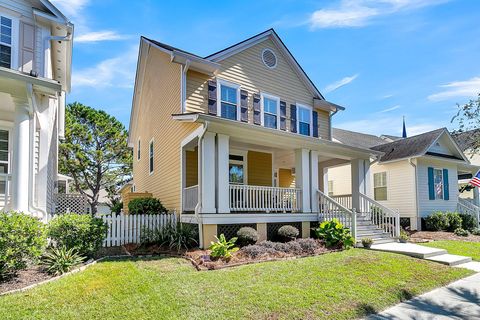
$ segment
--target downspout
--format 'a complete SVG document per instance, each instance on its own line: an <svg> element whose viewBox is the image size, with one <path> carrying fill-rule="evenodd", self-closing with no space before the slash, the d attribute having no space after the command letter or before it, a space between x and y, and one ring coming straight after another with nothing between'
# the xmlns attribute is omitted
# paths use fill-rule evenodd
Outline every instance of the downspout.
<svg viewBox="0 0 480 320"><path fill-rule="evenodd" d="M415 183L416 205L416 212L417 226L417 230L421 230L421 222L419 227L419 224L418 226L420 216L419 215L419 201L418 184L417 165L413 163L412 158L409 158L409 164L414 168L415 176Z"/></svg>
<svg viewBox="0 0 480 320"><path fill-rule="evenodd" d="M203 140L204 135L208 129L209 121L205 121L202 132L198 136L198 156L199 154L198 165L199 168L198 173L198 199L197 204L195 208L195 216L198 224L199 230L199 245L201 249L204 246L203 241L203 231L202 222L199 216L199 212L202 206L202 197L203 191L201 186L203 177L202 176L202 157L201 152L204 152L201 148L201 144Z"/></svg>

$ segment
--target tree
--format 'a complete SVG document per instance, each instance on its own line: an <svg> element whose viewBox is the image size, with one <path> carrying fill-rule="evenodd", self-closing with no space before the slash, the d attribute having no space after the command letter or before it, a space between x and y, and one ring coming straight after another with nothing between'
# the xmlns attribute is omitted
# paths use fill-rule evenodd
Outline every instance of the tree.
<svg viewBox="0 0 480 320"><path fill-rule="evenodd" d="M97 110L76 102L66 106L65 133L65 140L59 145L59 171L72 177L75 190L87 197L92 214L96 214L97 210L99 191L104 188L111 193L131 177L132 163L132 151L128 148L127 141L128 134L122 123L102 110Z"/></svg>
<svg viewBox="0 0 480 320"><path fill-rule="evenodd" d="M454 134L459 134L467 131L471 131L471 133L468 137L468 147L472 157L480 152L480 130L475 130L480 128L480 94L478 94L477 99L471 100L466 104L462 106L457 104L458 109L457 114L453 117L451 122L457 124L458 128L454 132Z"/></svg>

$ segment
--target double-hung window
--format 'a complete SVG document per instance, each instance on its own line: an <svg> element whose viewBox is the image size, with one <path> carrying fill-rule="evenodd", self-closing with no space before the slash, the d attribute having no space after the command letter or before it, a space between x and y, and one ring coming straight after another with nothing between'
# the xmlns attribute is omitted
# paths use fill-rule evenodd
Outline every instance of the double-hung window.
<svg viewBox="0 0 480 320"><path fill-rule="evenodd" d="M244 154L230 154L229 157L229 182L232 184L245 184L245 159L246 155Z"/></svg>
<svg viewBox="0 0 480 320"><path fill-rule="evenodd" d="M3 16L0 16L0 67L11 68L12 62L12 20Z"/></svg>
<svg viewBox="0 0 480 320"><path fill-rule="evenodd" d="M237 86L227 84L223 82L220 82L220 106L221 110L220 111L221 117L226 119L237 120L238 114L238 92L239 87Z"/></svg>
<svg viewBox="0 0 480 320"><path fill-rule="evenodd" d="M154 170L154 143L153 139L152 139L149 144L149 173L152 174Z"/></svg>
<svg viewBox="0 0 480 320"><path fill-rule="evenodd" d="M386 172L380 172L374 174L374 199L377 201L383 201L387 200L387 176Z"/></svg>
<svg viewBox="0 0 480 320"><path fill-rule="evenodd" d="M298 133L309 136L311 135L312 112L313 111L309 108L303 106L297 105L297 110L298 114L297 118L298 124Z"/></svg>
<svg viewBox="0 0 480 320"><path fill-rule="evenodd" d="M7 176L5 175L9 173L9 131L5 130L0 130L0 203L6 192Z"/></svg>
<svg viewBox="0 0 480 320"><path fill-rule="evenodd" d="M278 127L278 115L279 103L279 99L275 97L267 95L263 95L263 124L265 127L277 129Z"/></svg>
<svg viewBox="0 0 480 320"><path fill-rule="evenodd" d="M444 184L443 179L443 170L441 169L436 169L436 168L432 171L434 171L434 187L435 199L443 199L444 197L443 193L444 189L443 184Z"/></svg>

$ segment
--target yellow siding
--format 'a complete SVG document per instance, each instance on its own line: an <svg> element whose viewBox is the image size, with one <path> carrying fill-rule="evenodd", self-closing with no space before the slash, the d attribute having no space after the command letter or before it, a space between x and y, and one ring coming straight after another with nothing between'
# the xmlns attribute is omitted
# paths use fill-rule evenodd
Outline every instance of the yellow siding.
<svg viewBox="0 0 480 320"><path fill-rule="evenodd" d="M131 192L127 192L122 196L123 206L123 210L127 215L129 212L128 205L131 200L141 198L151 198L153 194L149 193L143 193Z"/></svg>
<svg viewBox="0 0 480 320"><path fill-rule="evenodd" d="M327 190L334 195L347 195L352 193L351 184L351 164L342 166L334 167L328 169L328 181L333 181L333 190Z"/></svg>
<svg viewBox="0 0 480 320"><path fill-rule="evenodd" d="M272 154L253 151L249 151L247 156L248 178L248 185L267 186L272 186Z"/></svg>
<svg viewBox="0 0 480 320"><path fill-rule="evenodd" d="M295 187L295 176L292 175L291 169L287 169L281 168L278 170L279 180L279 187L289 188L291 187Z"/></svg>
<svg viewBox="0 0 480 320"><path fill-rule="evenodd" d="M186 123L181 123L172 119L172 114L177 113L181 110L181 75L180 64L170 63L170 55L155 49L151 49L146 62L147 67L145 71L143 85L139 93L139 102L138 125L133 135L133 140L135 144L134 154L137 154L137 141L140 137L141 143L141 157L140 161L134 160L133 170L134 182L137 192L150 192L155 197L160 199L168 210L180 210L181 188L181 149L180 144L182 140L198 127L198 124ZM149 159L148 155L149 141L154 138L154 172L149 175Z"/></svg>
<svg viewBox="0 0 480 320"><path fill-rule="evenodd" d="M312 106L314 97L287 62L285 58L272 41L268 39L222 61L220 70L217 75L218 78L230 81L241 85L241 89L249 91L249 97L248 101L250 122L253 121L253 103L252 94L257 93L264 92L278 97L287 103L287 130L290 130L290 104L294 104L298 103ZM208 92L208 77L196 72L189 71L187 75L187 91L186 112L207 112L208 102L207 98ZM317 110L319 118L319 136L325 139L329 139L329 113L322 110ZM278 61L276 68L270 69L264 65L261 59L261 54L264 48L269 48L275 52Z"/></svg>
<svg viewBox="0 0 480 320"><path fill-rule="evenodd" d="M198 184L198 148L196 148L192 151L186 151L186 187L188 187L193 186Z"/></svg>

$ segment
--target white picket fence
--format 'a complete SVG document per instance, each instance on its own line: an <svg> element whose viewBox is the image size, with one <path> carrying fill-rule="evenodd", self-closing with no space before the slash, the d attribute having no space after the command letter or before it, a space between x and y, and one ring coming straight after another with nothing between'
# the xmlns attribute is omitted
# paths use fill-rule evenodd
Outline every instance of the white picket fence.
<svg viewBox="0 0 480 320"><path fill-rule="evenodd" d="M100 216L104 222L108 224L108 229L107 236L103 244L104 247L120 246L129 243L140 243L141 236L145 229L153 229L176 223L176 214L146 215L126 215L122 213L118 215L113 214Z"/></svg>

